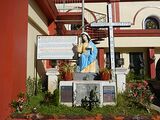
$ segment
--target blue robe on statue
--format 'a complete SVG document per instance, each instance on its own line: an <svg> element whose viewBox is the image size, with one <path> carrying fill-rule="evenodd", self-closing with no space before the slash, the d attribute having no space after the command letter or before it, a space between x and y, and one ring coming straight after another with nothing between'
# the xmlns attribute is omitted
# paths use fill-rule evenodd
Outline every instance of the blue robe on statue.
<svg viewBox="0 0 160 120"><path fill-rule="evenodd" d="M89 46L93 49L86 49L86 52L82 53L79 60L79 65L80 71L81 71L91 64L93 62L96 60L98 50L97 49L94 43L90 40L88 44L88 46Z"/></svg>

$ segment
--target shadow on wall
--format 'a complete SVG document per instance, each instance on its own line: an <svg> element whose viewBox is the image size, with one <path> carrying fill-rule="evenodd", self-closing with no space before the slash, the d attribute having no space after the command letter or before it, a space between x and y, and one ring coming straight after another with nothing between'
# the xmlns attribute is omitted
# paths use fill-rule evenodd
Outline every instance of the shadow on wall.
<svg viewBox="0 0 160 120"><path fill-rule="evenodd" d="M39 76L39 77L42 81L42 86L43 90L47 90L47 85L48 87L47 82L48 84L47 80L48 80L45 69L44 65L42 61L43 60L38 60L37 57L37 52L36 54L37 49L37 45L35 43L35 65L36 71Z"/></svg>
<svg viewBox="0 0 160 120"><path fill-rule="evenodd" d="M48 80L44 66L42 60L37 60L37 72L42 81L42 87L45 92L47 89L47 85L48 87L47 82L48 84L47 80Z"/></svg>

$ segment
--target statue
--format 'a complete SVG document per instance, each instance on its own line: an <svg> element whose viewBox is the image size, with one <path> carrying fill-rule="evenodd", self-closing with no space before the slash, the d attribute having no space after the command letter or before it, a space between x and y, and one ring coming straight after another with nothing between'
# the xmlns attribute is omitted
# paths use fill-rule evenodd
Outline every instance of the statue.
<svg viewBox="0 0 160 120"><path fill-rule="evenodd" d="M81 42L78 46L77 44L77 52L80 53L80 56L78 61L79 67L80 72L94 72L94 74L97 70L97 65L98 67L96 58L97 56L97 51L98 51L94 43L92 42L90 37L87 32L83 32L81 33L82 43Z"/></svg>

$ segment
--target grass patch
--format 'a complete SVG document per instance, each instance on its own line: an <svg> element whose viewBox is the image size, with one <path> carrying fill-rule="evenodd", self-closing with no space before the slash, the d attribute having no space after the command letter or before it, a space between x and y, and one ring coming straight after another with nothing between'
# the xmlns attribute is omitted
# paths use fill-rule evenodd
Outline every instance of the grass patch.
<svg viewBox="0 0 160 120"><path fill-rule="evenodd" d="M94 108L90 111L87 110L81 107L68 107L64 105L55 106L52 104L42 104L43 99L44 95L45 94L41 93L36 96L33 96L29 98L29 102L27 103L25 108L23 112L24 113L29 113L33 112L33 111L35 107L36 109L34 112L37 112L44 115L60 115L77 116L87 116L91 115L102 114L103 116L112 115L110 116L119 115L129 116L140 115L145 115L150 116L156 113L155 111L151 111L151 113L148 113L146 109L142 107L137 107L137 106L130 103L127 100L124 95L118 95L117 101L117 105L115 106L104 106L100 108Z"/></svg>
<svg viewBox="0 0 160 120"><path fill-rule="evenodd" d="M80 108L74 107L76 108L72 107L69 107L61 105L57 107L52 105L48 106L50 107L42 105L38 110L40 113L47 115L67 115L71 116L69 115L74 116L72 115L77 116L90 115L92 114L88 111L82 108Z"/></svg>

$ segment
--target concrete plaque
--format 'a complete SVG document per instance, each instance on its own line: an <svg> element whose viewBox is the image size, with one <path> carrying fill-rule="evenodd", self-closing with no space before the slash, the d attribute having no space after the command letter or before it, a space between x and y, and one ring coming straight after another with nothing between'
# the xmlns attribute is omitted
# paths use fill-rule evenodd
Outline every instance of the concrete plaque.
<svg viewBox="0 0 160 120"><path fill-rule="evenodd" d="M89 83L85 84L85 82L83 83L77 83L75 84L76 90L76 91L75 105L79 106L80 104L81 106L81 100L85 98L85 95L88 99L89 98L91 90L95 90L95 91L97 95L98 99L100 99L100 84L94 84L90 83L89 85Z"/></svg>
<svg viewBox="0 0 160 120"><path fill-rule="evenodd" d="M72 102L73 94L72 95L73 91L72 86L61 86L61 95L60 93L61 97L61 102Z"/></svg>
<svg viewBox="0 0 160 120"><path fill-rule="evenodd" d="M115 86L103 86L103 102L115 102Z"/></svg>

